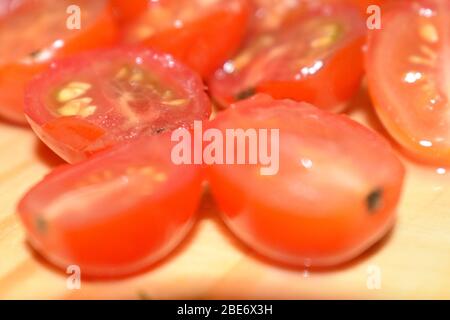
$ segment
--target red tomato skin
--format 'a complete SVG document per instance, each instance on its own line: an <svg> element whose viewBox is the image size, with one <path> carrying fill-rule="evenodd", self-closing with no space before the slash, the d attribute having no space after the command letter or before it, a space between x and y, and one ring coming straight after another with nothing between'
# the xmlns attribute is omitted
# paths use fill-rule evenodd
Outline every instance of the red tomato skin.
<svg viewBox="0 0 450 320"><path fill-rule="evenodd" d="M94 24L87 29L83 29L78 35L64 42L64 46L54 51L54 55L51 59L44 62L31 64L25 63L19 61L5 65L0 65L0 116L8 120L18 124L26 124L27 122L24 116L23 107L24 91L26 86L35 76L48 68L53 60L68 56L74 53L91 49L111 46L117 42L119 36L118 31L112 16L112 9L109 5L105 5L105 9Z"/></svg>
<svg viewBox="0 0 450 320"><path fill-rule="evenodd" d="M51 68L35 77L27 86L25 94L25 111L26 117L32 129L41 140L63 159L70 163L76 163L122 142L128 138L119 137L112 133L114 127L105 128L98 124L76 116L56 118L47 109L45 104L41 99L40 94L46 90L50 81L67 68L77 69L86 68L86 64L97 59L107 59L111 60L118 56L135 55L141 54L153 63L157 63L165 57L171 57L165 54L141 47L119 47L97 50L54 61ZM190 69L175 60L175 65L170 71L177 74L183 73L186 78L186 86L192 89L196 95L196 99L192 104L192 110L191 114L196 116L199 120L208 119L211 112L211 103L208 96L204 91L204 86L200 77ZM189 126L192 122L184 123L179 126ZM175 81L182 81L180 78Z"/></svg>
<svg viewBox="0 0 450 320"><path fill-rule="evenodd" d="M29 241L36 250L52 263L63 270L72 264L80 267L83 277L96 279L124 277L143 271L162 259L175 249L185 237L194 223L202 192L203 177L199 167L194 166L172 169L161 190L156 190L154 196L138 198L120 209L114 209L116 204L115 199L110 199L103 208L90 208L78 213L85 216L80 219L76 217L64 217L64 212L59 213L63 216L47 222L45 231L39 230L37 225L48 207L56 199L64 195L67 179L75 180L94 167L107 169L111 161L118 161L135 158L145 148L149 154L149 144L156 150L163 144L155 139L159 137L132 142L128 145L122 146L100 154L92 159L77 165L64 165L56 169L30 190L18 205L18 212L27 232ZM169 143L164 142L164 157L170 155ZM126 167L128 162L122 162L121 167ZM183 182L179 183L181 172ZM76 201L84 201L80 196ZM168 166L175 167L174 163ZM147 162L151 165L151 159Z"/></svg>
<svg viewBox="0 0 450 320"><path fill-rule="evenodd" d="M125 24L131 22L142 13L146 9L148 4L148 0L111 0L111 3L114 10L114 14L116 18L120 24Z"/></svg>
<svg viewBox="0 0 450 320"><path fill-rule="evenodd" d="M383 148L390 154L388 163L392 170L391 181L383 187L384 192L383 209L373 215L367 214L367 208L349 200L328 212L321 207L327 195L323 193L323 199L317 202L317 208L310 211L300 211L265 202L265 197L256 192L251 193L243 189L243 185L230 178L230 171L224 174L221 172L224 165L213 165L206 168L206 175L213 195L220 209L224 220L234 234L258 253L276 262L296 267L329 267L343 264L355 258L381 239L394 225L396 218L396 207L400 198L405 172L403 165L390 151L390 146L377 134L344 116L331 114L317 110L317 116L327 118L332 117L337 124L336 128L345 127L365 137L368 144ZM210 124L209 128L221 128L220 123L225 115L235 109L250 110L257 107L263 109L272 107L274 100L267 96L257 95L249 99L239 102L223 112ZM271 190L271 185L254 185L254 187L270 194L275 192L283 197L283 190ZM302 108L301 104L278 100L277 103L286 103L293 108ZM299 199L294 206L301 209L302 203ZM284 163L280 158L280 171ZM280 127L280 135L284 128ZM255 128L261 127L255 124Z"/></svg>

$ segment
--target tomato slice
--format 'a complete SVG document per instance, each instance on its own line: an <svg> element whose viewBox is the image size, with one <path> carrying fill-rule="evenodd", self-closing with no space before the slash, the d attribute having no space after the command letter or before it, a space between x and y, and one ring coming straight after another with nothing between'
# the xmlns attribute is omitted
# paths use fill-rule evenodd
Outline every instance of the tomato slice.
<svg viewBox="0 0 450 320"><path fill-rule="evenodd" d="M350 6L335 6L323 5L316 9L312 9L293 22L271 31L254 34L239 54L233 59L227 62L217 71L210 81L210 89L214 98L223 106L227 106L234 101L250 96L256 92L268 93L276 98L286 98L313 103L322 108L337 112L342 110L346 103L359 87L363 72L363 57L362 48L365 32L365 24L358 10Z"/></svg>
<svg viewBox="0 0 450 320"><path fill-rule="evenodd" d="M124 43L140 43L172 54L206 78L225 61L233 55L240 45L245 33L250 12L250 8L247 0L176 0L160 0L150 2L147 10L134 22L125 27L123 38Z"/></svg>
<svg viewBox="0 0 450 320"><path fill-rule="evenodd" d="M53 1L47 0L24 0L20 1L10 1L3 17L0 17L0 116L16 122L26 122L23 113L23 91L26 84L32 77L46 68L55 57L63 57L83 50L112 45L117 39L117 31L112 16L111 8L108 1L68 0ZM67 13L68 8L74 5L79 6L81 14L80 25L81 29L68 29L67 24L68 20L72 13Z"/></svg>
<svg viewBox="0 0 450 320"><path fill-rule="evenodd" d="M448 115L450 108L450 30L450 2L428 0L427 1L397 2L384 13L382 29L371 32L368 46L367 67L369 88L378 114L382 122L389 132L409 154L419 160L435 164L450 165L450 119ZM389 59L385 58L387 50L389 51Z"/></svg>
<svg viewBox="0 0 450 320"><path fill-rule="evenodd" d="M169 135L161 135L136 140L108 151L79 164L62 166L46 177L29 192L19 204L18 211L27 231L30 242L43 256L64 270L70 265L78 265L84 277L113 277L126 275L139 271L164 257L177 246L189 230L193 223L202 192L202 175L199 167L192 165L174 165L170 158L172 145Z"/></svg>
<svg viewBox="0 0 450 320"><path fill-rule="evenodd" d="M404 167L387 142L377 134L345 116L327 112L305 103L298 103L291 100L275 100L265 95L258 95L238 103L218 115L209 128L219 129L223 136L236 137L226 131L240 128L246 134L245 157L250 160L249 145L258 146L258 164L251 164L248 159L246 165L214 164L206 168L211 190L222 211L226 222L234 233L251 247L266 256L286 264L314 266L328 266L343 263L355 257L381 238L393 224L404 175ZM270 175L262 175L260 169L278 163L275 155L279 154L279 170ZM272 140L272 129L279 129L279 140ZM226 140L226 146L236 146L236 138L230 142ZM266 161L265 157L272 154L272 161ZM266 134L260 129L267 129ZM240 156L236 152L235 159ZM253 130L253 135L247 129Z"/></svg>
<svg viewBox="0 0 450 320"><path fill-rule="evenodd" d="M143 48L115 48L81 54L53 63L51 69L37 77L28 87L25 100L25 112L32 127L40 138L59 155L69 162L75 162L115 144L141 136L148 136L175 129L182 126L190 127L194 120L208 119L211 111L211 104L204 90L204 86L200 78L189 69L175 61L171 56Z"/></svg>

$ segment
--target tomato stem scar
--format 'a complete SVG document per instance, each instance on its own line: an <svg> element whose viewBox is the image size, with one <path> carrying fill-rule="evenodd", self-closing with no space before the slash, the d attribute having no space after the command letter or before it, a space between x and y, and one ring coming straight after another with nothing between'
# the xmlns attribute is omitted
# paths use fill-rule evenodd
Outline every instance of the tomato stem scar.
<svg viewBox="0 0 450 320"><path fill-rule="evenodd" d="M367 196L366 201L369 213L374 213L380 208L382 204L383 190L379 188L378 188L373 191Z"/></svg>
<svg viewBox="0 0 450 320"><path fill-rule="evenodd" d="M248 88L236 94L236 100L243 100L248 98L256 94L256 92L255 88Z"/></svg>
<svg viewBox="0 0 450 320"><path fill-rule="evenodd" d="M36 227L38 231L38 232L42 233L46 233L47 229L47 222L43 217L39 216L36 220Z"/></svg>

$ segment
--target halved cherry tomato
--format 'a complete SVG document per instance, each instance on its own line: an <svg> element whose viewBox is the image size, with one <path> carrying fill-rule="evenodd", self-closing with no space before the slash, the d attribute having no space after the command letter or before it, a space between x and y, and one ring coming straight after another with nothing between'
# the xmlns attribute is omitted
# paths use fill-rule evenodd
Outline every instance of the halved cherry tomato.
<svg viewBox="0 0 450 320"><path fill-rule="evenodd" d="M18 122L26 122L23 113L23 91L26 84L32 77L46 68L55 57L61 57L87 49L109 46L117 40L117 31L112 16L111 8L108 1L68 0L53 1L47 0L25 0L17 2L11 2L6 15L0 18L0 115L10 120ZM72 11L73 6L77 6L80 10L80 29L70 29L76 26L76 11ZM13 3L15 7L10 7Z"/></svg>
<svg viewBox="0 0 450 320"><path fill-rule="evenodd" d="M31 82L26 93L25 112L32 127L40 138L59 155L69 162L76 162L90 155L120 142L142 136L157 134L183 126L191 126L194 120L208 119L211 111L211 104L204 90L204 85L198 75L176 61L170 55L158 53L144 48L116 48L81 54L53 63L50 70L42 74Z"/></svg>
<svg viewBox="0 0 450 320"><path fill-rule="evenodd" d="M27 231L30 242L44 257L65 270L70 264L79 266L83 276L94 277L122 276L139 271L167 255L185 236L192 225L202 192L202 176L198 167L193 165L175 165L171 160L171 147L170 135L160 135L137 140L115 148L77 165L67 165L55 170L32 189L20 202L18 210Z"/></svg>
<svg viewBox="0 0 450 320"><path fill-rule="evenodd" d="M151 1L149 0L110 0L114 9L114 13L120 23L128 23L134 20L140 15L145 12L148 6Z"/></svg>
<svg viewBox="0 0 450 320"><path fill-rule="evenodd" d="M233 55L240 45L245 34L250 10L247 0L194 0L162 0L151 2L145 13L124 30L124 43L140 43L172 54L206 78L225 61Z"/></svg>
<svg viewBox="0 0 450 320"><path fill-rule="evenodd" d="M252 140L257 152L260 163L243 165L217 164L207 167L207 174L213 194L223 212L225 220L233 232L251 247L262 254L281 262L295 265L328 266L342 263L357 256L381 238L392 226L404 176L404 167L387 142L376 133L351 120L346 116L333 114L304 103L297 103L290 100L276 100L264 95L257 95L252 98L236 104L218 115L208 127L219 129L223 136L235 136L225 132L230 129L242 129L246 136L246 159L250 159L249 152L250 140L257 136L258 141ZM262 175L260 169L270 166L274 167L279 153L279 170L273 175ZM271 138L273 129L279 129L279 140ZM228 150L236 143L236 139L226 142ZM267 161L266 156L272 156L272 161ZM259 129L267 129L266 135Z"/></svg>
<svg viewBox="0 0 450 320"><path fill-rule="evenodd" d="M378 115L389 132L409 154L420 160L432 163L446 165L450 165L450 118L447 114L450 110L450 1L424 0L422 1L394 1L393 6L383 13L383 25L381 30L375 30L371 32L368 46L367 61L368 84Z"/></svg>
<svg viewBox="0 0 450 320"><path fill-rule="evenodd" d="M365 24L359 12L351 6L335 6L321 5L318 9L314 9L296 19L294 23L281 24L279 29L253 35L244 48L234 59L225 63L223 67L216 72L210 83L210 88L214 98L224 107L235 101L250 96L256 92L265 92L276 98L286 98L313 103L322 108L338 112L342 110L346 103L359 87L363 72L363 56L362 49L365 32Z"/></svg>

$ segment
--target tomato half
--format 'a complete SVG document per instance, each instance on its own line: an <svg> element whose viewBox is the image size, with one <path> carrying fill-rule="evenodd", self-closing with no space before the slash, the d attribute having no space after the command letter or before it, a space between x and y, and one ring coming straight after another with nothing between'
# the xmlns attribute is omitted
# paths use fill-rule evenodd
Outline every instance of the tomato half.
<svg viewBox="0 0 450 320"><path fill-rule="evenodd" d="M53 1L47 0L24 0L22 1L11 1L6 13L0 20L0 115L10 120L18 122L26 122L23 113L23 91L26 84L32 77L46 68L55 57L63 57L83 50L112 45L117 39L117 31L112 16L111 8L108 1L68 0ZM76 25L77 7L80 11L80 29L73 29Z"/></svg>
<svg viewBox="0 0 450 320"><path fill-rule="evenodd" d="M240 45L245 34L250 10L247 0L194 0L159 0L150 3L147 10L134 22L125 28L123 39L125 43L140 43L172 54L206 78L225 61L233 55Z"/></svg>
<svg viewBox="0 0 450 320"><path fill-rule="evenodd" d="M382 237L392 226L404 176L404 167L386 141L377 134L343 115L337 115L324 111L305 103L299 103L289 100L275 100L265 95L258 95L238 103L218 115L209 127L220 130L223 136L234 136L234 140L226 140L227 150L235 149L234 160L239 159L236 142L246 140L245 149L246 165L226 164L213 164L207 168L207 174L212 192L222 211L226 222L234 233L251 247L265 256L287 264L314 266L329 266L345 262L361 253ZM260 168L279 167L269 175L263 175ZM279 130L279 139L273 139L273 130ZM241 137L235 132L226 132L231 129L241 129ZM258 157L258 161L250 162L251 155ZM249 154L252 147L255 153Z"/></svg>
<svg viewBox="0 0 450 320"><path fill-rule="evenodd" d="M176 61L170 55L158 53L146 48L115 48L81 54L53 63L51 69L34 79L27 89L25 100L25 111L32 128L43 141L60 156L69 162L76 162L115 144L141 136L147 136L157 134L183 126L190 127L194 120L208 119L212 106L204 90L204 85L198 75Z"/></svg>
<svg viewBox="0 0 450 320"><path fill-rule="evenodd" d="M368 85L378 114L382 122L389 132L408 153L420 160L432 163L446 165L450 165L450 118L448 114L450 107L450 5L448 1L429 0L425 1L396 1L394 6L384 12L382 29L371 32L368 46L367 61Z"/></svg>
<svg viewBox="0 0 450 320"><path fill-rule="evenodd" d="M136 140L108 151L79 164L62 166L46 177L29 192L19 204L18 211L27 231L30 242L43 256L64 270L70 265L79 265L83 276L92 277L109 277L122 276L139 271L166 256L186 235L193 223L202 192L202 174L198 167L193 165L174 165L170 158L172 143L168 134Z"/></svg>
<svg viewBox="0 0 450 320"><path fill-rule="evenodd" d="M267 93L276 98L286 98L313 103L322 108L337 112L342 110L347 102L358 89L363 73L363 56L362 49L365 32L365 24L358 10L350 6L334 6L322 5L316 9L312 9L290 24L281 26L278 30L254 34L240 53L233 59L227 62L215 74L210 83L211 92L216 101L224 107L235 101L250 96L256 92Z"/></svg>

